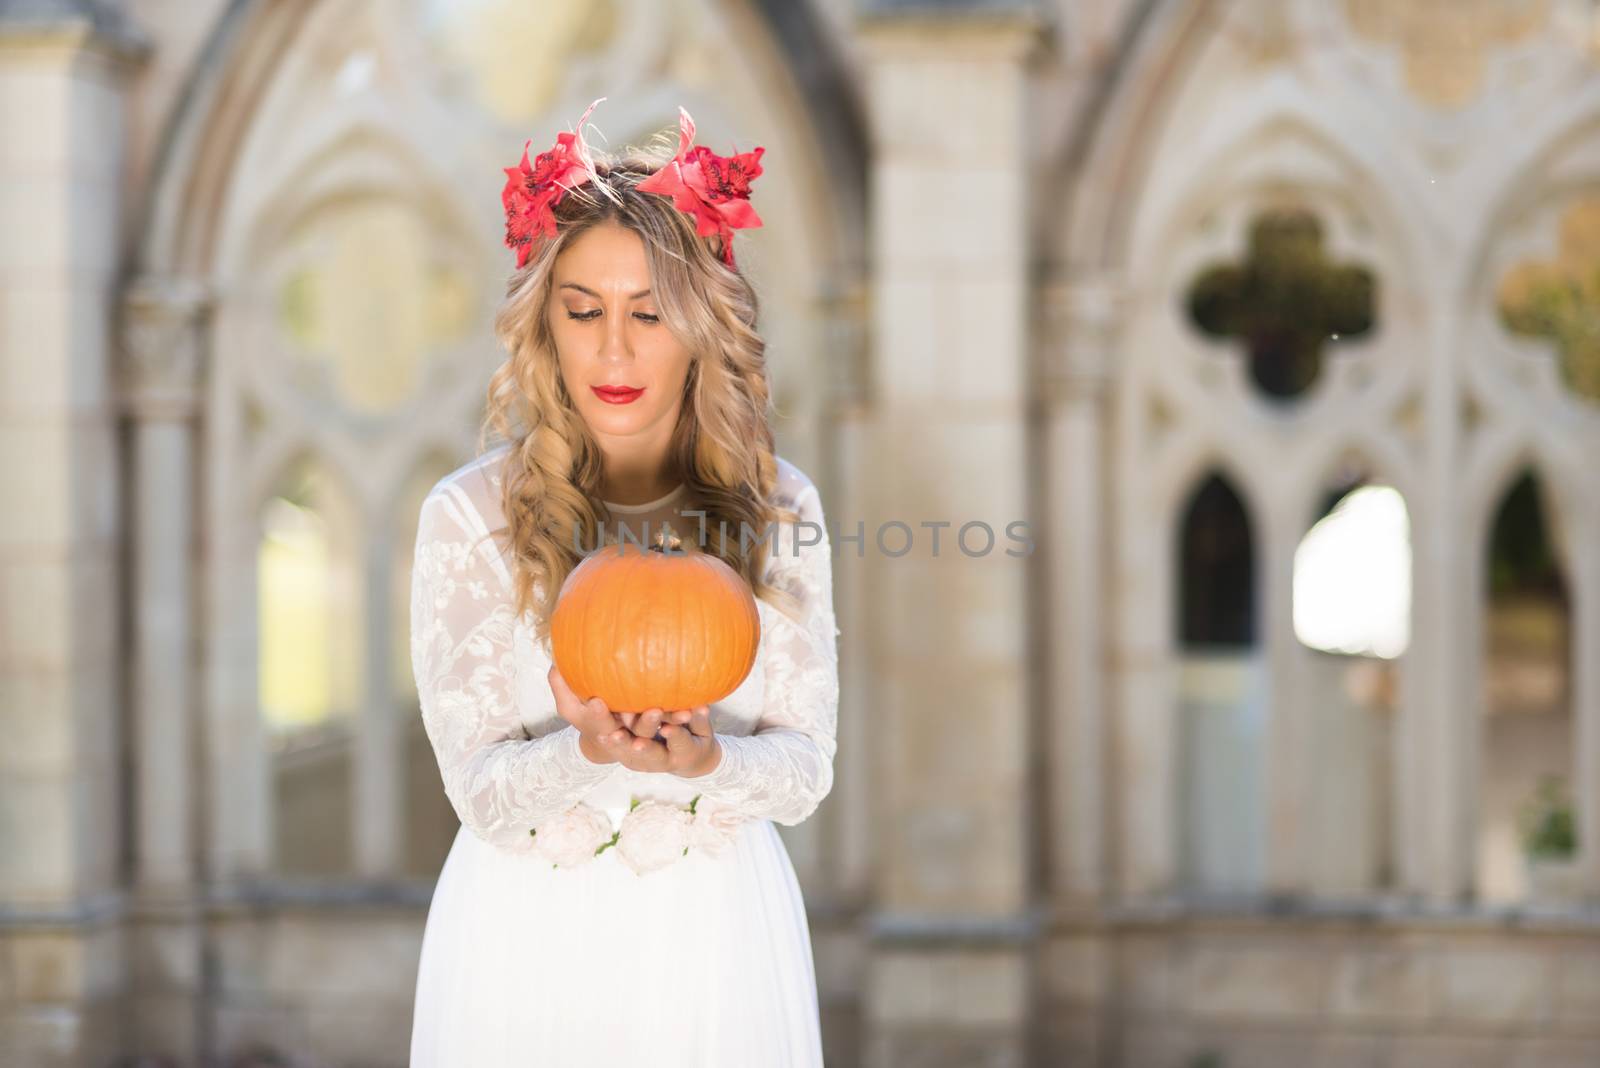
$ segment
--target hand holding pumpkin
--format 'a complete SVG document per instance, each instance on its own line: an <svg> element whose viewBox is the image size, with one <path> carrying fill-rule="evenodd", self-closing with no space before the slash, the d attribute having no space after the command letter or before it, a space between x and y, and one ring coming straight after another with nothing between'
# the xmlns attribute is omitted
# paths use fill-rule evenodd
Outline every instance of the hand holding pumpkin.
<svg viewBox="0 0 1600 1068"><path fill-rule="evenodd" d="M684 777L697 777L709 773L721 759L720 747L711 724L708 705L700 705L693 709L667 712L655 708L638 714L630 728L608 733L601 738L602 750L631 770L675 774ZM632 714L624 714L624 721Z"/></svg>
<svg viewBox="0 0 1600 1068"><path fill-rule="evenodd" d="M667 713L657 708L643 713L633 712L621 712L616 714L624 726L634 733L638 738L664 740L659 732L663 721L686 723L691 713L687 711Z"/></svg>
<svg viewBox="0 0 1600 1068"><path fill-rule="evenodd" d="M583 701L571 688L554 663L547 674L559 714L581 732L580 746L591 763L621 763L632 770L673 773L690 778L708 773L720 760L720 749L711 725L708 706L668 713L656 708L643 713L613 714L600 696Z"/></svg>
<svg viewBox="0 0 1600 1068"><path fill-rule="evenodd" d="M561 713L580 729L583 754L595 763L618 762L632 770L700 777L712 771L721 761L721 748L711 727L709 705L730 695L749 674L757 655L762 630L751 586L717 555L685 549L676 535L664 530L649 549L610 543L584 558L565 579L551 618L552 686L560 679L558 706L572 709ZM598 708L604 720L584 710Z"/></svg>
<svg viewBox="0 0 1600 1068"><path fill-rule="evenodd" d="M603 736L623 730L615 713L610 712L603 700L598 696L584 701L573 690L553 663L547 675L559 714L580 732L580 747L587 758L595 763L608 763L616 761L600 742Z"/></svg>

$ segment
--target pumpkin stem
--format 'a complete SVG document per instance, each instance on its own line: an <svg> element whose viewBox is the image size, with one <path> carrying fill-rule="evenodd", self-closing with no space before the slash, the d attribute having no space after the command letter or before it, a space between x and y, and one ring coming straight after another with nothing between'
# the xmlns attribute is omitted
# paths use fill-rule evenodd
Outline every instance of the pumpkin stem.
<svg viewBox="0 0 1600 1068"><path fill-rule="evenodd" d="M671 527L664 522L647 548L652 551L660 552L666 555L680 552L682 544L681 540Z"/></svg>

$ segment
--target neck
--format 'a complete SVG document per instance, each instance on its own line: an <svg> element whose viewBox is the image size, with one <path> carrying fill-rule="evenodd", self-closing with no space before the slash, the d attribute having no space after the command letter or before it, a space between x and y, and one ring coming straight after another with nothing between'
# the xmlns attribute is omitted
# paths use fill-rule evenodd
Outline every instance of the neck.
<svg viewBox="0 0 1600 1068"><path fill-rule="evenodd" d="M644 443L636 439L628 443L630 448L608 448L605 441L600 442L603 459L600 492L601 499L624 506L651 502L671 492L682 480L670 458L670 439L643 448Z"/></svg>
<svg viewBox="0 0 1600 1068"><path fill-rule="evenodd" d="M663 468L644 471L621 471L607 470L601 484L601 499L617 504L634 505L654 501L668 494L680 484L681 479L669 470Z"/></svg>

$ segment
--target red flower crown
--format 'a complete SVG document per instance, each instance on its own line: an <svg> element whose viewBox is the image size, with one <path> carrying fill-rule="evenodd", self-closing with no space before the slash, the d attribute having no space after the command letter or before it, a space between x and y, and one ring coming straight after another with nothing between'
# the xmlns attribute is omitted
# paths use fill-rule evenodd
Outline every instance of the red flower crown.
<svg viewBox="0 0 1600 1068"><path fill-rule="evenodd" d="M731 268L735 266L731 230L761 227L762 221L748 201L751 180L762 174L760 158L765 148L757 147L751 152L721 157L702 145L690 148L696 126L687 111L679 106L680 144L676 155L634 188L671 197L677 208L694 218L698 235L721 234L722 260ZM556 236L555 207L566 192L598 177L590 150L582 136L583 125L603 97L590 104L573 132L561 132L554 147L538 154L530 165L527 141L520 165L504 169L508 179L501 196L506 212L506 246L517 251L517 268L523 267L533 251L535 238ZM593 184L607 196L617 197L607 183L596 180Z"/></svg>

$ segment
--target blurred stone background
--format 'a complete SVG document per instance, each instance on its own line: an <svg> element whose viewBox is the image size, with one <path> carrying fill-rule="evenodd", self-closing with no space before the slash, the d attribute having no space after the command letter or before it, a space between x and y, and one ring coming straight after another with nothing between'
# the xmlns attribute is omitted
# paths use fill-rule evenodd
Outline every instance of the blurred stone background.
<svg viewBox="0 0 1600 1068"><path fill-rule="evenodd" d="M784 455L818 480L833 529L844 688L836 787L814 819L783 831L810 906L829 1065L1150 1068L1600 1065L1600 208L1600 4L1581 0L0 0L0 1065L134 1068L404 1065L425 905L456 827L418 718L407 656L406 591L417 506L433 480L471 457L486 377L502 356L488 328L510 267L498 192L525 139L546 145L600 95L589 136L604 148L643 143L687 107L715 149L767 147L756 200L766 225L737 239L762 298ZM1032 553L1008 555L1010 523L1027 522Z"/></svg>

